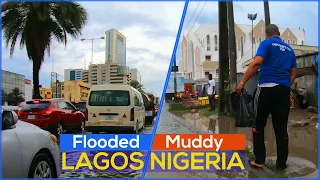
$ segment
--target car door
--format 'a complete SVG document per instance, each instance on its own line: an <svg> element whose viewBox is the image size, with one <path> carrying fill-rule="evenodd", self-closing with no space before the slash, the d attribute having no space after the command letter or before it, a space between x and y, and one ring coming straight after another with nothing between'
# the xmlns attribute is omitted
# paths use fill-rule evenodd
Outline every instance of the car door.
<svg viewBox="0 0 320 180"><path fill-rule="evenodd" d="M18 139L16 134L13 129L5 129L7 130L2 130L2 177L5 178L25 178L27 177L23 177L22 160L22 156L20 147Z"/></svg>
<svg viewBox="0 0 320 180"><path fill-rule="evenodd" d="M67 104L66 109L69 111L70 115L70 125L80 125L81 123L82 118L81 118L79 113L81 112L75 110L77 109L71 104L72 103L66 102L66 106Z"/></svg>
<svg viewBox="0 0 320 180"><path fill-rule="evenodd" d="M61 120L64 125L69 125L71 121L70 119L71 117L71 113L70 113L71 111L67 109L67 105L65 101L59 101L58 104L59 109L61 112L61 117L60 115Z"/></svg>

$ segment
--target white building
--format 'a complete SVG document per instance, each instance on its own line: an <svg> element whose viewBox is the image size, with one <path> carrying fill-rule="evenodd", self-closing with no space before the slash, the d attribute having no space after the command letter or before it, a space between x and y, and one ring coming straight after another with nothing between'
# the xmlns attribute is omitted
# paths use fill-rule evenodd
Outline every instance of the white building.
<svg viewBox="0 0 320 180"><path fill-rule="evenodd" d="M120 33L120 32L115 29L111 29L105 32L106 36L106 54L105 61L110 61L113 63L119 64L121 66L126 66L126 37Z"/></svg>
<svg viewBox="0 0 320 180"><path fill-rule="evenodd" d="M83 69L65 69L64 72L64 81L82 80L82 75Z"/></svg>
<svg viewBox="0 0 320 180"><path fill-rule="evenodd" d="M130 69L131 79L132 80L138 81L141 85L141 75L137 69Z"/></svg>
<svg viewBox="0 0 320 180"><path fill-rule="evenodd" d="M31 80L27 79L25 79L25 96L24 94L25 101L30 101L32 100L33 92L33 86L31 82Z"/></svg>
<svg viewBox="0 0 320 180"><path fill-rule="evenodd" d="M190 31L182 40L182 58L179 65L180 66L179 71L184 73L185 78L197 80L205 79L208 74L212 74L214 79L218 82L219 72L218 62L219 60L219 31L218 24L208 23L203 23L196 31L192 32ZM235 24L236 47L237 51L237 72L243 71L242 67L244 63L252 58L252 49L251 51L252 44L251 37L253 32L253 41L254 45L253 52L255 53L259 43L265 39L265 23L262 19L253 27L250 25ZM293 29L279 27L282 39L289 44L300 45L305 45L305 32L303 28Z"/></svg>

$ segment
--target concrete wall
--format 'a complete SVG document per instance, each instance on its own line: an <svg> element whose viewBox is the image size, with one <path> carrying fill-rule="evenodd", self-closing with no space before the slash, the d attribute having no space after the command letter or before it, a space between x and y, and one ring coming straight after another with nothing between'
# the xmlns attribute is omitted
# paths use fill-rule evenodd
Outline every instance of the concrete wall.
<svg viewBox="0 0 320 180"><path fill-rule="evenodd" d="M318 80L317 76L313 75L306 75L308 76L304 76L296 79L298 80L294 81L297 82L297 87L300 88L305 88L307 91L309 100L312 106L317 106L318 104ZM312 64L318 59L318 55L313 55L311 56L297 58L298 66L298 68L303 67L311 67Z"/></svg>

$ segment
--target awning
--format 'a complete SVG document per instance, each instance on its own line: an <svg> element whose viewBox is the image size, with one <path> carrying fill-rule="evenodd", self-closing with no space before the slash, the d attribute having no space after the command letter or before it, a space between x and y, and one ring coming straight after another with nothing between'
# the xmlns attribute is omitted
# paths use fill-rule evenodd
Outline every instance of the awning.
<svg viewBox="0 0 320 180"><path fill-rule="evenodd" d="M184 79L184 83L187 84L187 83L196 84L196 82L192 79Z"/></svg>

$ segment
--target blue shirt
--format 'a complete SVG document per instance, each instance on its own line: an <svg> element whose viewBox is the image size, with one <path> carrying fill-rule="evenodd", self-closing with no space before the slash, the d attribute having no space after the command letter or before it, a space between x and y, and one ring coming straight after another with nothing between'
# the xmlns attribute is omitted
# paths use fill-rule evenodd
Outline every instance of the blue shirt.
<svg viewBox="0 0 320 180"><path fill-rule="evenodd" d="M284 42L278 37L271 37L261 42L257 51L256 56L260 56L263 58L263 62L260 68L259 77L259 84L270 83L274 83L291 87L291 68L297 68L296 56L293 49L289 45Z"/></svg>

